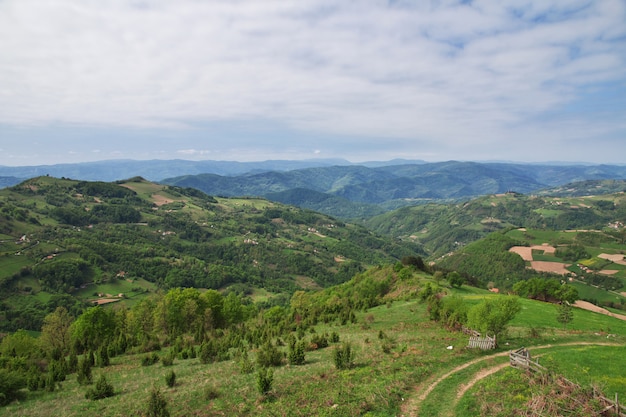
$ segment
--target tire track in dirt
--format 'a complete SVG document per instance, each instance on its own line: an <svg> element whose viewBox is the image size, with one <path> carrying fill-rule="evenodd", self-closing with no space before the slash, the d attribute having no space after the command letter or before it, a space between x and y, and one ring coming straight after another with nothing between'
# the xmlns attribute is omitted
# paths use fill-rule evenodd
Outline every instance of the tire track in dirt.
<svg viewBox="0 0 626 417"><path fill-rule="evenodd" d="M495 358L509 355L509 351L505 351L494 354L474 359L456 367L442 375L432 382L416 397L413 396L406 401L401 408L401 417L418 417L421 404L436 387L444 380L454 374L475 364ZM465 392L471 388L476 382L509 365L507 362L478 372L470 382L461 386L462 393L458 393L455 402L459 400ZM605 342L570 342L566 343L561 343L536 346L529 346L528 349L538 350L564 346L621 346L620 344ZM488 372L492 370L494 371L479 378L475 378L484 371ZM420 384L415 388L418 392L424 384Z"/></svg>

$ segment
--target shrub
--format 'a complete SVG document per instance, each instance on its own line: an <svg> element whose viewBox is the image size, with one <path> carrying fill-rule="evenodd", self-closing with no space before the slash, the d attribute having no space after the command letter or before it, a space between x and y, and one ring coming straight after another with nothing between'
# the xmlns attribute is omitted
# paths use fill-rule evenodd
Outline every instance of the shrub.
<svg viewBox="0 0 626 417"><path fill-rule="evenodd" d="M19 390L25 386L26 382L22 376L18 372L14 371L9 371L5 369L0 369L0 405L4 405L8 404L12 401L19 398L20 393Z"/></svg>
<svg viewBox="0 0 626 417"><path fill-rule="evenodd" d="M257 355L256 362L261 367L280 366L282 363L283 355L274 344L268 342L262 346Z"/></svg>
<svg viewBox="0 0 626 417"><path fill-rule="evenodd" d="M146 412L148 417L169 417L170 414L167 408L167 401L159 389L154 386L151 391L147 406Z"/></svg>
<svg viewBox="0 0 626 417"><path fill-rule="evenodd" d="M160 359L159 355L155 352L151 354L147 355L142 358L141 363L142 366L150 366L158 362Z"/></svg>
<svg viewBox="0 0 626 417"><path fill-rule="evenodd" d="M257 373L257 386L258 390L261 395L266 395L271 391L273 382L273 372L270 368L260 367Z"/></svg>
<svg viewBox="0 0 626 417"><path fill-rule="evenodd" d="M88 385L92 383L91 363L88 357L84 357L79 363L78 371L77 376L77 382L81 385Z"/></svg>
<svg viewBox="0 0 626 417"><path fill-rule="evenodd" d="M29 373L27 379L26 384L29 391L37 391L39 388L40 383L41 375L37 368L33 368Z"/></svg>
<svg viewBox="0 0 626 417"><path fill-rule="evenodd" d="M333 331L331 334L330 341L332 343L338 343L340 341L340 337L338 333Z"/></svg>
<svg viewBox="0 0 626 417"><path fill-rule="evenodd" d="M164 367L168 367L173 365L174 360L174 356L175 356L173 352L169 352L171 353L167 355L162 358L161 359L162 364Z"/></svg>
<svg viewBox="0 0 626 417"><path fill-rule="evenodd" d="M176 375L174 371L172 370L166 374L165 379L166 385L171 388L172 386L173 388L176 382Z"/></svg>
<svg viewBox="0 0 626 417"><path fill-rule="evenodd" d="M333 357L336 368L341 370L346 369L352 368L354 365L354 353L349 343L344 343L341 347L337 347L333 353Z"/></svg>
<svg viewBox="0 0 626 417"><path fill-rule="evenodd" d="M252 373L254 369L254 365L250 359L249 356L248 351L244 349L242 349L241 354L239 361L239 365L240 369L243 374L248 374Z"/></svg>
<svg viewBox="0 0 626 417"><path fill-rule="evenodd" d="M303 365L305 362L305 345L304 341L297 342L293 341L290 345L288 357L289 364L294 365Z"/></svg>
<svg viewBox="0 0 626 417"><path fill-rule="evenodd" d="M312 336L311 340L311 344L317 346L317 349L322 349L328 347L329 343L328 344L328 339L326 334L321 335L317 334L316 334Z"/></svg>
<svg viewBox="0 0 626 417"><path fill-rule="evenodd" d="M78 368L78 358L76 353L75 350L72 350L69 356L68 363L68 373L72 373L77 372Z"/></svg>
<svg viewBox="0 0 626 417"><path fill-rule="evenodd" d="M101 368L106 367L110 365L110 360L107 347L103 345L100 348L97 352L97 366Z"/></svg>
<svg viewBox="0 0 626 417"><path fill-rule="evenodd" d="M101 375L96 383L95 387L88 390L85 395L86 398L92 400L96 400L105 398L110 397L114 395L114 389L112 385L108 383L104 375Z"/></svg>

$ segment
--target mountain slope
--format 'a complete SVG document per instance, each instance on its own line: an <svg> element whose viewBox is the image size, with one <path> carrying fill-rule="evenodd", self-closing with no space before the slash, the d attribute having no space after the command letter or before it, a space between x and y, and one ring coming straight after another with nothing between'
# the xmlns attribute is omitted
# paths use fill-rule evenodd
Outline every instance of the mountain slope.
<svg viewBox="0 0 626 417"><path fill-rule="evenodd" d="M3 290L0 311L4 311L4 327L10 329L18 325L32 329L44 313L62 303L74 306L76 297L82 300L93 299L95 293L112 291L107 288L125 288L126 297L142 296L146 289L181 287L216 288L234 287L239 291L249 292L262 287L271 293L290 293L299 288L323 287L345 281L369 265L395 261L405 256L423 253L417 245L408 245L375 235L361 226L343 223L322 214L260 199L214 198L194 189L160 185L136 178L118 183L91 182L39 177L0 191L0 286ZM98 291L99 285L106 286L107 291Z"/></svg>
<svg viewBox="0 0 626 417"><path fill-rule="evenodd" d="M322 167L282 172L269 172L227 177L211 175L191 175L165 179L163 183L196 188L213 195L235 196L244 195L269 197L271 193L278 193L294 189L308 189L315 192L338 196L359 204L374 204L385 210L428 201L448 201L464 199L487 194L498 194L514 191L520 193L531 193L541 189L582 179L617 179L626 177L626 167L616 166L554 166L486 163L450 161L446 162L375 167L370 168L356 166ZM346 218L363 218L356 212L346 214L345 204L335 200L339 207L328 205L323 208L325 213ZM315 207L315 201L301 200L300 204L305 207Z"/></svg>

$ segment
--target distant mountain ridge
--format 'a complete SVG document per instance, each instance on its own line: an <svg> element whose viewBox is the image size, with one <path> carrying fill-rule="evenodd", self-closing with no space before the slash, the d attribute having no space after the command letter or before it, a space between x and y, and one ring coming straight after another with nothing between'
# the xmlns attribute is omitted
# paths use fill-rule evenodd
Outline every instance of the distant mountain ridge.
<svg viewBox="0 0 626 417"><path fill-rule="evenodd" d="M281 202L314 209L338 217L358 218L376 212L376 208L385 211L403 206L432 201L451 201L491 194L497 194L513 191L525 194L578 181L616 179L626 178L626 166L598 165L554 166L449 161L436 163L390 165L377 167L349 166L316 167L282 172L252 173L228 177L212 174L189 175L165 179L161 182L172 185L196 188L210 195L237 196L259 196L276 199ZM320 192L343 200L327 199L321 204ZM360 209L350 213L349 203L360 205ZM306 190L310 190L310 198L306 197ZM291 190L298 190L297 194L287 192Z"/></svg>
<svg viewBox="0 0 626 417"><path fill-rule="evenodd" d="M210 195L229 196L255 196L269 198L283 203L311 209L345 219L367 218L399 207L433 201L454 201L511 191L527 194L580 181L626 179L626 165L554 164L549 165L496 162L473 162L451 161L431 163L412 160L372 161L357 164L341 159L313 159L297 161L281 160L253 162L165 160L138 161L122 160L26 167L0 167L0 186L10 186L32 177L43 175L93 181L117 181L138 176L165 184L196 188Z"/></svg>

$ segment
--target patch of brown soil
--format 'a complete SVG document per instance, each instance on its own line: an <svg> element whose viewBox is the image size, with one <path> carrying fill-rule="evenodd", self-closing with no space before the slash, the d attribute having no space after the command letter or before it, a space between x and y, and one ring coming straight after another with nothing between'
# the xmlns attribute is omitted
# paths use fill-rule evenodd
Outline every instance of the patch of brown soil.
<svg viewBox="0 0 626 417"><path fill-rule="evenodd" d="M529 261L529 262L533 260L532 255L532 251L531 247L518 246L514 246L509 249L509 251L517 254L521 256L524 261Z"/></svg>
<svg viewBox="0 0 626 417"><path fill-rule="evenodd" d="M613 313L606 309L595 305L589 302L583 301L578 299L573 305L579 308L603 314L622 320L626 320L626 315L624 315Z"/></svg>
<svg viewBox="0 0 626 417"><path fill-rule="evenodd" d="M91 303L98 305L108 304L110 303L117 302L121 300L120 298L100 298L102 299L91 300Z"/></svg>
<svg viewBox="0 0 626 417"><path fill-rule="evenodd" d="M563 263L558 262L538 261L531 261L531 268L539 272L547 272L559 274L564 275L571 272L566 269L568 265Z"/></svg>
<svg viewBox="0 0 626 417"><path fill-rule="evenodd" d="M625 255L621 254L607 254L603 253L598 255L598 258L605 259L617 264L624 265L626 265Z"/></svg>
<svg viewBox="0 0 626 417"><path fill-rule="evenodd" d="M605 275L613 275L620 271L614 270L600 270L599 273Z"/></svg>
<svg viewBox="0 0 626 417"><path fill-rule="evenodd" d="M534 245L529 247L523 246L515 246L509 249L510 252L516 253L522 257L526 261L533 261L532 252L534 250L542 251L546 254L555 254L556 248L545 243L541 245Z"/></svg>
<svg viewBox="0 0 626 417"><path fill-rule="evenodd" d="M175 201L180 201L178 200L170 199L164 196L158 194L154 194L150 197L153 199L155 205L160 206L171 203Z"/></svg>

